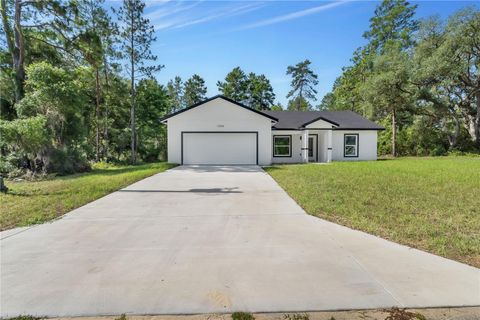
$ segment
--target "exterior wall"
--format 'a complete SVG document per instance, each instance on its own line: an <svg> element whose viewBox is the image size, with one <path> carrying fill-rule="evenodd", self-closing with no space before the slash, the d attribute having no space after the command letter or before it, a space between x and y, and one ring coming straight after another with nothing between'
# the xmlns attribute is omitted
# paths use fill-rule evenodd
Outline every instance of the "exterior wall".
<svg viewBox="0 0 480 320"><path fill-rule="evenodd" d="M274 157L272 152L272 163L302 163L301 150L302 146L300 137L302 136L302 131L298 130L294 131L286 130L272 130L272 149L273 147L273 136L278 135L287 135L291 136L292 146L292 153L291 157ZM318 153L318 157L317 162L327 162L327 149L328 143L327 138L328 138L327 134L328 130L309 130L309 135L313 134L318 135L317 145ZM329 129L331 126L329 123Z"/></svg>
<svg viewBox="0 0 480 320"><path fill-rule="evenodd" d="M251 131L258 132L258 157L259 165L270 165L272 158L272 152L271 119L247 110L225 100L218 98L168 119L167 121L168 127L168 161L171 163L181 163L181 131Z"/></svg>
<svg viewBox="0 0 480 320"><path fill-rule="evenodd" d="M327 129L335 127L335 126L328 122L320 119L320 120L314 122L306 126L305 128L312 130L313 129Z"/></svg>
<svg viewBox="0 0 480 320"><path fill-rule="evenodd" d="M295 130L289 131L291 130L273 130L270 138L272 147L272 163L302 163L301 148L301 139L302 131ZM284 135L291 136L291 157L273 157L273 136L286 136Z"/></svg>
<svg viewBox="0 0 480 320"><path fill-rule="evenodd" d="M335 161L348 161L371 160L377 160L377 130L334 130L332 138L333 149L332 160ZM344 157L344 134L359 134L358 143L358 157Z"/></svg>

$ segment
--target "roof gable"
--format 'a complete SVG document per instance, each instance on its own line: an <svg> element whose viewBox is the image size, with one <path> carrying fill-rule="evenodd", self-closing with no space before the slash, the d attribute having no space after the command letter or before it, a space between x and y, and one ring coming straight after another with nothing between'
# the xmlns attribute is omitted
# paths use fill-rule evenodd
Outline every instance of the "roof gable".
<svg viewBox="0 0 480 320"><path fill-rule="evenodd" d="M201 106L207 103L216 99L222 99L231 103L237 106L245 109L249 111L253 112L270 119L274 121L278 121L279 120L275 117L264 112L256 110L245 105L235 101L222 95L217 95L212 97L191 106L170 114L160 119L162 122L179 114L186 112L190 110Z"/></svg>

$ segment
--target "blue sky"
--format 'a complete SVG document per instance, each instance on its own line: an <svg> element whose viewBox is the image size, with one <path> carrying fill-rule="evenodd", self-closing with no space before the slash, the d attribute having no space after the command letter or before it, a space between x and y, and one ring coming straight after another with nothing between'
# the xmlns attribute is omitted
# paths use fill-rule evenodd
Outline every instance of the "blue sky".
<svg viewBox="0 0 480 320"><path fill-rule="evenodd" d="M276 95L276 100L285 106L287 101L286 96L289 90L290 79L285 73L288 65L292 65L307 58L311 60L313 69L319 75L318 96L318 103L325 93L329 92L336 77L340 75L343 66L347 66L354 50L365 43L362 35L369 25L369 20L379 2L373 1L211 1L203 0L185 1L152 0L147 2L145 13L155 27L157 39L151 50L158 56L158 61L166 66L156 76L161 83L166 84L168 80L178 75L185 80L195 73L205 78L209 97L218 93L216 82L223 79L228 72L238 65L246 72L253 72L266 75L270 80ZM435 15L446 17L457 10L469 5L474 5L477 1L411 1L418 5L417 18ZM118 6L120 1L110 1L105 5Z"/></svg>

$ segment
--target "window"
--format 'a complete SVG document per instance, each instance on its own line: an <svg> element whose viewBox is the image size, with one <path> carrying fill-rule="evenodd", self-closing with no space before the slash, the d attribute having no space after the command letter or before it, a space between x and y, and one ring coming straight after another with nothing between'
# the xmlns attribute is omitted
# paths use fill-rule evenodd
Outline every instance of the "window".
<svg viewBox="0 0 480 320"><path fill-rule="evenodd" d="M344 137L344 157L358 157L358 139L359 135L357 134L345 134Z"/></svg>
<svg viewBox="0 0 480 320"><path fill-rule="evenodd" d="M274 157L291 157L291 136L287 136L286 135L282 136L274 136L273 139L273 147Z"/></svg>

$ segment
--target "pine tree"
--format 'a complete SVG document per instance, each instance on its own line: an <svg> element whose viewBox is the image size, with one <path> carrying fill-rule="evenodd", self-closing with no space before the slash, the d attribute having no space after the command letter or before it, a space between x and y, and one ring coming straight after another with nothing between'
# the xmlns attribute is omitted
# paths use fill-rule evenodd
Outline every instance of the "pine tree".
<svg viewBox="0 0 480 320"><path fill-rule="evenodd" d="M205 80L195 73L192 77L185 82L183 99L186 106L190 106L195 104L205 99L206 98L207 88L205 85Z"/></svg>
<svg viewBox="0 0 480 320"><path fill-rule="evenodd" d="M228 73L226 77L224 82L218 81L217 86L219 90L223 95L236 101L243 103L247 98L247 92L248 84L247 77L243 70L239 67L235 67L232 71Z"/></svg>
<svg viewBox="0 0 480 320"><path fill-rule="evenodd" d="M269 110L274 103L275 95L272 87L269 80L267 79L265 75L257 75L254 73L249 73L247 81L247 97L248 105L252 108L259 110Z"/></svg>
<svg viewBox="0 0 480 320"><path fill-rule="evenodd" d="M183 95L184 97L184 85L180 76L176 76L174 79L169 81L167 85L167 90L171 106L169 111L172 112L182 109L185 107L184 102Z"/></svg>
<svg viewBox="0 0 480 320"><path fill-rule="evenodd" d="M136 164L136 151L137 147L136 142L135 106L136 98L136 84L141 77L152 77L153 73L160 70L163 66L159 65L146 65L146 61L156 61L157 57L153 55L150 49L151 44L156 40L154 33L154 29L149 20L143 16L145 4L142 0L123 0L123 4L117 12L119 22L121 23L120 35L122 39L122 48L124 56L129 62L126 66L130 79L130 115L131 137L131 162Z"/></svg>
<svg viewBox="0 0 480 320"><path fill-rule="evenodd" d="M310 68L311 63L308 59L298 63L294 66L288 66L286 74L292 76L291 87L292 87L291 91L287 94L287 98L294 97L291 101L295 101L296 110L300 111L304 105L310 105L309 100L317 101L316 96L317 92L314 86L318 85L318 76Z"/></svg>

